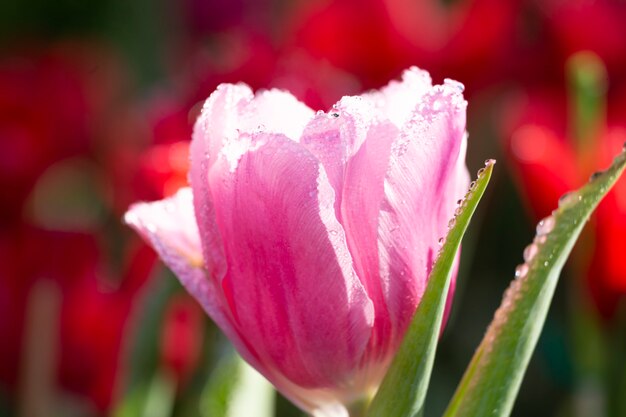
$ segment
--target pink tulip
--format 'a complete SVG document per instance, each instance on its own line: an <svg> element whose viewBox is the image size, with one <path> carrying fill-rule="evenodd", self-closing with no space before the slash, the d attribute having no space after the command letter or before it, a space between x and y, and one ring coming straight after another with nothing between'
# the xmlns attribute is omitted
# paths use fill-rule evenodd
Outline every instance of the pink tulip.
<svg viewBox="0 0 626 417"><path fill-rule="evenodd" d="M134 204L125 220L147 239L236 347L239 353L297 405L316 416L347 416L346 406L371 396L379 384L421 298L438 248L438 239L446 234L446 226L469 182L465 162L465 105L460 84L452 81L433 87L428 73L413 67L381 90L341 99L328 113L313 111L286 92L274 90L253 93L245 84L219 86L206 102L195 127L191 148L191 188L183 188L174 196L159 202Z"/></svg>

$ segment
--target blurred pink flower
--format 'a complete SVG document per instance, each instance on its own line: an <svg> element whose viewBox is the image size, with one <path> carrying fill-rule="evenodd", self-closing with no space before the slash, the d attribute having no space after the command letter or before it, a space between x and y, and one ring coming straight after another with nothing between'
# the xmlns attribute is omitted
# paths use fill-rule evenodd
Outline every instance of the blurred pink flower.
<svg viewBox="0 0 626 417"><path fill-rule="evenodd" d="M155 249L235 345L240 354L298 406L319 416L346 416L345 405L374 393L421 298L438 246L437 240L446 233L446 225L469 181L465 163L465 105L460 84L452 81L433 87L428 73L413 68L381 90L342 99L328 112L315 112L288 93L274 89L253 94L247 85L222 85L209 97L195 126L191 147L191 187L180 190L175 196L158 202L133 205L125 218Z"/></svg>

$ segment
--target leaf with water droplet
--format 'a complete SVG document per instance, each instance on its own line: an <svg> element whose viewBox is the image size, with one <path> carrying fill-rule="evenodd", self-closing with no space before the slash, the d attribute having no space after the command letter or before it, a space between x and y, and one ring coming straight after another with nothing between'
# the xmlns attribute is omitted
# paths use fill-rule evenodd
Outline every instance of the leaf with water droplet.
<svg viewBox="0 0 626 417"><path fill-rule="evenodd" d="M573 200L566 196L567 204L563 204L537 226L538 236L533 240L538 249L522 267L518 267L520 277L512 282L482 341L474 355L443 417L504 417L509 416L527 366L544 323L561 270L584 225L602 198L620 176L626 165L626 150L615 159L612 166L577 191Z"/></svg>
<svg viewBox="0 0 626 417"><path fill-rule="evenodd" d="M523 278L528 272L529 268L527 264L525 263L517 266L515 270L515 278Z"/></svg>
<svg viewBox="0 0 626 417"><path fill-rule="evenodd" d="M539 248L537 244L533 243L531 243L524 249L523 256L525 262L530 262L535 257L538 252Z"/></svg>
<svg viewBox="0 0 626 417"><path fill-rule="evenodd" d="M455 217L431 271L426 289L401 345L380 387L367 412L367 417L405 417L421 415L435 355L435 351L442 323L453 266L461 241L471 218L490 180L495 160L490 160L483 172L471 186L461 205L461 210Z"/></svg>

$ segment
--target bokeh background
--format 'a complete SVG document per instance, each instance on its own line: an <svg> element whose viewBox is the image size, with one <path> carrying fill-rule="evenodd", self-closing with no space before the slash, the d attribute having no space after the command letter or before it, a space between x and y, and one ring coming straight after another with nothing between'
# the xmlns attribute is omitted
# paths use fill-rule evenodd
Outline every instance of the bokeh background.
<svg viewBox="0 0 626 417"><path fill-rule="evenodd" d="M74 416L217 417L224 415L237 363L227 342L150 250L120 220L133 201L160 199L186 184L189 134L201 103L219 83L244 81L254 88L285 88L315 109L327 109L342 96L382 86L412 64L428 70L438 84L446 77L464 82L468 101L468 168L475 173L486 158L497 158L496 175L466 238L455 303L439 350L425 415L440 416L495 311L539 219L550 213L563 193L584 183L594 170L605 168L626 140L626 2L618 0L106 0L94 2L74 0L8 0L0 4L0 416ZM626 288L626 181L621 180L589 224L565 269L545 328L523 384L513 416L626 416L626 321L620 304ZM297 410L277 396L276 417L301 416Z"/></svg>

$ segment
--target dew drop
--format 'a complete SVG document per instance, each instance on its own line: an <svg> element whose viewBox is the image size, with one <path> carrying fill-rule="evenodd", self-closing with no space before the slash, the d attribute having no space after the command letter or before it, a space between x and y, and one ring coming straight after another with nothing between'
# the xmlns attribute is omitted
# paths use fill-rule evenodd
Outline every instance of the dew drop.
<svg viewBox="0 0 626 417"><path fill-rule="evenodd" d="M547 237L546 235L542 235L540 236L536 236L534 240L534 243L538 245L541 245L545 243L547 239Z"/></svg>
<svg viewBox="0 0 626 417"><path fill-rule="evenodd" d="M543 267L547 267L549 264L548 260L547 262L546 260L543 265L545 266Z"/></svg>
<svg viewBox="0 0 626 417"><path fill-rule="evenodd" d="M603 171L599 171L592 173L589 179L590 182L592 182L596 180L603 175Z"/></svg>
<svg viewBox="0 0 626 417"><path fill-rule="evenodd" d="M459 216L462 212L463 211L463 207L460 206L456 208L454 214L455 216Z"/></svg>
<svg viewBox="0 0 626 417"><path fill-rule="evenodd" d="M527 264L525 263L517 266L515 270L515 277L518 278L522 278L527 275L529 268Z"/></svg>
<svg viewBox="0 0 626 417"><path fill-rule="evenodd" d="M322 110L318 110L316 113L317 116L323 115L324 113L324 111Z"/></svg>
<svg viewBox="0 0 626 417"><path fill-rule="evenodd" d="M478 177L482 177L483 173L484 175L485 169L486 168L480 168L477 173Z"/></svg>
<svg viewBox="0 0 626 417"><path fill-rule="evenodd" d="M465 89L464 85L458 81L447 78L445 79L444 80L444 84L455 88L460 92L463 92Z"/></svg>
<svg viewBox="0 0 626 417"><path fill-rule="evenodd" d="M457 206L461 206L462 205L464 200L463 199L459 199L458 201L457 199Z"/></svg>
<svg viewBox="0 0 626 417"><path fill-rule="evenodd" d="M538 236L541 236L546 235L552 231L554 227L555 223L554 217L550 216L547 216L538 223L536 228L536 232Z"/></svg>
<svg viewBox="0 0 626 417"><path fill-rule="evenodd" d="M535 257L539 250L537 245L533 243L531 243L524 249L523 256L525 262L529 262Z"/></svg>
<svg viewBox="0 0 626 417"><path fill-rule="evenodd" d="M333 113L330 113L330 116L333 118L338 118L340 116L339 113L335 112L331 112Z"/></svg>
<svg viewBox="0 0 626 417"><path fill-rule="evenodd" d="M469 186L469 190L472 191L476 188L476 181L472 181Z"/></svg>
<svg viewBox="0 0 626 417"><path fill-rule="evenodd" d="M450 229L454 227L456 222L456 218L454 217L451 219L450 220L448 224L448 229Z"/></svg>
<svg viewBox="0 0 626 417"><path fill-rule="evenodd" d="M559 207L568 207L575 203L576 202L578 202L582 200L582 196L581 195L574 192L570 192L572 193L567 193L560 197L559 200Z"/></svg>
<svg viewBox="0 0 626 417"><path fill-rule="evenodd" d="M484 161L486 162L484 163L486 167L492 165L494 165L496 162L496 160L492 159L488 159Z"/></svg>
<svg viewBox="0 0 626 417"><path fill-rule="evenodd" d="M442 236L438 241L439 246L442 246L444 242L444 238Z"/></svg>

